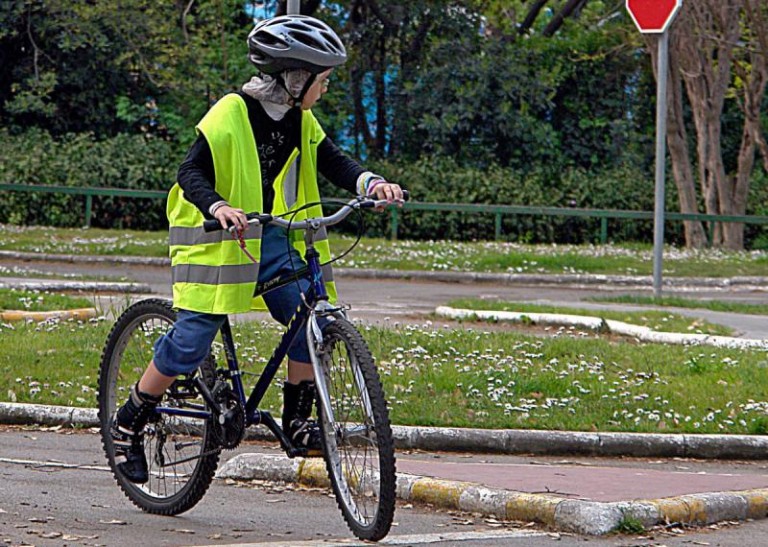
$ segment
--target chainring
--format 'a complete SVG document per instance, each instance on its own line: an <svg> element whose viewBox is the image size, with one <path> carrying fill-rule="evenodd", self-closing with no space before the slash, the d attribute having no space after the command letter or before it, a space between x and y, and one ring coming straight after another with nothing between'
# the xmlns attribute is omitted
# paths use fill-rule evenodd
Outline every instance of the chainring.
<svg viewBox="0 0 768 547"><path fill-rule="evenodd" d="M246 428L245 419L245 412L242 403L227 382L218 380L212 391L213 397L223 410L221 414L213 416L211 420L212 430L217 444L226 449L232 449L237 447L244 437Z"/></svg>

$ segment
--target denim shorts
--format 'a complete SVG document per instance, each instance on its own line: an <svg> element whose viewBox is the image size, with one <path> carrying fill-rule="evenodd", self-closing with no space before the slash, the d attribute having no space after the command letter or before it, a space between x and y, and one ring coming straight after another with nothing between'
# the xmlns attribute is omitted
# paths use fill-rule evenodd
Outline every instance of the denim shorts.
<svg viewBox="0 0 768 547"><path fill-rule="evenodd" d="M226 316L179 309L176 324L154 344L154 362L158 371L167 376L176 376L193 372L206 358L214 339ZM305 263L294 247L289 243L287 231L277 226L268 225L263 228L261 243L261 254L258 279L260 283L273 279L278 276L291 276L294 272L305 267ZM309 290L309 282L304 278L270 291L263 296L272 318L286 326L301 302L301 293ZM291 360L306 363L310 361L306 338L299 334L287 353Z"/></svg>

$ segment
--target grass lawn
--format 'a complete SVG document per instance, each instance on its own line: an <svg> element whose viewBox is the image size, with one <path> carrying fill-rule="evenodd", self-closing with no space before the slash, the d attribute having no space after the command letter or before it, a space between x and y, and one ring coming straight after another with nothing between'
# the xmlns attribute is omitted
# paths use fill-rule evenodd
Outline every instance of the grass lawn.
<svg viewBox="0 0 768 547"><path fill-rule="evenodd" d="M43 291L8 289L0 288L0 311L16 310L37 312L40 311L51 311L93 307L91 301L85 298L53 293Z"/></svg>
<svg viewBox="0 0 768 547"><path fill-rule="evenodd" d="M89 255L168 256L168 239L167 232L143 232L127 230L111 230L88 228L59 228L36 226L29 227L0 224L0 250L7 250L39 253Z"/></svg>
<svg viewBox="0 0 768 547"><path fill-rule="evenodd" d="M625 275L651 275L653 263L652 246L635 244L617 245L529 245L500 242L406 241L393 242L383 239L364 238L357 249L336 263L339 267L439 271L467 271L497 273L583 273ZM167 257L167 232L141 232L126 230L70 229L0 225L0 250L63 254L130 255L149 257ZM768 269L768 251L738 252L715 250L690 250L667 247L663 256L664 276L701 276L704 271L708 277L763 276ZM330 238L334 255L341 255L353 241L352 237L335 234Z"/></svg>
<svg viewBox="0 0 768 547"><path fill-rule="evenodd" d="M454 329L436 328L429 323L417 326L361 326L379 366L395 424L462 427L556 429L560 430L763 434L768 432L768 357L766 351L635 343L572 330L558 330L543 338L501 330L485 331L482 326ZM99 358L111 324L97 320L82 322L68 320L0 325L0 400L95 407ZM276 342L278 327L272 322L235 325L235 336L247 384L252 385ZM264 407L279 412L279 390L275 385Z"/></svg>

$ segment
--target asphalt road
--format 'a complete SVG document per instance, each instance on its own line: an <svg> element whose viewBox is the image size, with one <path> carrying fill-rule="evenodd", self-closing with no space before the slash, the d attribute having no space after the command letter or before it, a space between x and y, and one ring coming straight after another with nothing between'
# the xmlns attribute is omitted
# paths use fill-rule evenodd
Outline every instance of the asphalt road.
<svg viewBox="0 0 768 547"><path fill-rule="evenodd" d="M41 546L86 545L122 546L127 545L222 545L268 545L273 546L360 545L347 529L329 491L317 489L298 489L270 483L230 483L217 479L202 501L189 512L177 517L163 517L146 514L136 508L122 495L106 466L97 434L89 430L22 428L4 426L0 430L0 545L34 545ZM768 532L768 521L764 520L738 525L726 524L699 530L686 530L675 527L655 529L641 536L623 535L600 538L555 533L527 523L503 523L471 514L441 511L429 507L398 504L394 526L383 545L453 545L471 547L487 547L499 545L538 547L557 545L634 546L674 546L711 545L748 547L764 545ZM432 458L427 454L408 454L408 458ZM237 450L251 450L255 447L244 446Z"/></svg>
<svg viewBox="0 0 768 547"><path fill-rule="evenodd" d="M337 284L342 301L350 305L352 317L376 322L423 319L437 307L457 298L477 298L570 306L588 309L648 310L646 307L588 302L587 298L612 294L653 295L652 287L630 287L607 284L581 286L548 284L530 285L519 285L467 282L445 282L420 279L397 280L387 279L363 279L347 275L337 275ZM170 267L127 264L81 263L37 261L13 261L3 257L0 261L0 266L19 268L29 270L28 277L34 277L41 271L62 275L75 274L148 284L154 295L170 296ZM728 288L672 287L664 288L664 295L703 300L721 300L749 303L768 303L768 287L747 287L736 286ZM700 318L734 328L739 336L762 339L768 334L764 317L752 315L735 314L696 309L675 309L676 313Z"/></svg>
<svg viewBox="0 0 768 547"><path fill-rule="evenodd" d="M96 434L81 432L4 429L0 431L0 545L121 545L222 545L245 544L294 545L355 545L332 498L324 491L298 491L276 485L233 485L217 480L201 503L187 514L172 518L144 515L124 498L106 469ZM414 545L433 544L471 546L508 545L542 546L557 543L561 545L668 546L713 545L746 547L768 545L768 520L688 531L677 528L657 529L641 537L629 536L595 538L551 533L528 525L491 523L475 515L441 512L425 507L410 507L401 503L396 514L397 523L385 544ZM650 289L602 286L524 286L420 281L371 280L340 276L337 280L343 299L352 306L352 316L377 322L424 321L435 308L455 298L467 297L604 307L583 301L585 297L613 292L651 295ZM170 278L168 267L41 262L11 263L0 264L30 269L26 277L36 277L36 270L59 274L72 273L148 283L156 295L169 296ZM670 289L664 293L693 298L765 303L767 294L761 290L686 289ZM749 337L764 338L764 318L688 310L680 311L730 325Z"/></svg>

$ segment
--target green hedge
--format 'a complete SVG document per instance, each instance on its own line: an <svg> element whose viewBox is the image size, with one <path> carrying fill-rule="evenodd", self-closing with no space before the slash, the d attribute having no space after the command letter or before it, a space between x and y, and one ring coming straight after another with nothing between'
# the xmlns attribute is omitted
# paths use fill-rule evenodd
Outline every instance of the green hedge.
<svg viewBox="0 0 768 547"><path fill-rule="evenodd" d="M416 200L425 202L494 204L629 210L654 210L653 175L628 165L597 173L574 169L551 173L539 168L525 173L492 165L485 169L458 166L451 158L434 157L411 163L367 162L367 167L408 188ZM89 134L68 135L56 140L44 131L31 130L16 136L0 129L0 182L80 187L97 186L150 190L168 190L175 180L178 166L185 152L172 142L124 134L99 141ZM6 192L0 194L0 223L75 227L83 224L84 197L44 193ZM403 238L422 239L448 238L465 240L494 238L494 215L416 211L402 211L398 234ZM519 215L503 217L502 237L510 241L527 242L590 243L599 240L600 220L569 217L536 217ZM167 227L164 200L94 197L92 226L154 230ZM609 240L652 242L653 221L609 220ZM758 168L751 184L748 214L768 215L768 176ZM747 226L746 241L749 248L768 248L768 233L764 227ZM388 215L366 215L369 236L389 235ZM684 244L681 223L667 222L666 241ZM666 195L666 210L678 210L675 185L669 180ZM340 190L323 180L322 195L340 195Z"/></svg>
<svg viewBox="0 0 768 547"><path fill-rule="evenodd" d="M494 166L484 169L461 167L448 157L423 159L406 165L389 162L374 163L369 167L410 190L415 200L427 202L491 204L629 210L653 210L653 178L628 166L621 167L599 173L590 173L576 168L553 174L539 169L526 173ZM504 215L502 219L502 237L508 241L527 242L589 243L599 241L600 219L514 215ZM495 231L495 215L489 214L403 211L398 233L404 238L425 239L441 237L469 240L493 239ZM652 221L610 220L608 234L610 239L616 241L652 241ZM369 235L387 235L388 225L385 218L370 222ZM670 224L667 235L672 241L682 237L681 227ZM667 206L671 211L676 209L676 194L672 187L667 193Z"/></svg>
<svg viewBox="0 0 768 547"><path fill-rule="evenodd" d="M121 134L109 139L97 140L90 134L72 134L56 140L44 131L31 130L16 136L0 129L0 181L6 183L84 187L109 187L148 190L168 190L175 180L177 167L183 154L174 143L135 135ZM0 222L17 224L71 227L82 226L84 217L85 197L71 195L27 192L4 192L0 197ZM94 197L92 225L96 227L116 227L155 230L167 226L164 200Z"/></svg>
<svg viewBox="0 0 768 547"><path fill-rule="evenodd" d="M750 185L746 215L768 216L768 174L761 168L757 168L753 174ZM756 250L768 250L768 226L764 225L747 225L745 228L745 244L749 249Z"/></svg>

